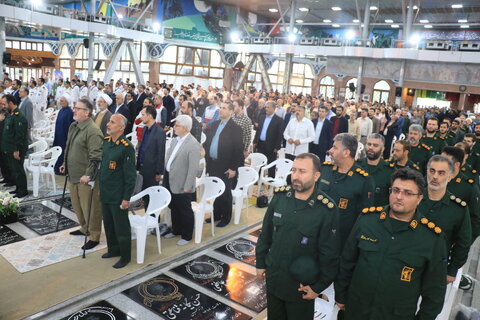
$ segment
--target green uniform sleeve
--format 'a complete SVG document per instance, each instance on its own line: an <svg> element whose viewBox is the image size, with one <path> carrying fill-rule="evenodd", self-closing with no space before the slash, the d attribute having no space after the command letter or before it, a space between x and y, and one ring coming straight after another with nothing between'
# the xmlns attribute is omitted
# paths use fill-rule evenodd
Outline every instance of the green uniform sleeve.
<svg viewBox="0 0 480 320"><path fill-rule="evenodd" d="M480 204L479 200L480 196L480 190L478 186L473 184L472 189L472 195L468 202L469 204L469 208L471 224L472 234L472 243L474 242L476 238L480 235Z"/></svg>
<svg viewBox="0 0 480 320"><path fill-rule="evenodd" d="M26 120L23 116L19 116L15 117L14 123L15 137L13 142L14 144L14 152L19 151L23 152L28 149L26 145L27 141L27 136L28 124Z"/></svg>
<svg viewBox="0 0 480 320"><path fill-rule="evenodd" d="M89 164L85 172L84 176L90 176L93 180L93 178L97 172L97 167L102 158L103 142L104 139L100 131L96 132L89 132L87 139L88 149L88 156L87 154Z"/></svg>
<svg viewBox="0 0 480 320"><path fill-rule="evenodd" d="M433 250L431 259L425 271L423 276L420 295L422 299L419 310L415 318L417 320L435 320L437 316L441 311L443 306L446 289L446 255L446 248L444 242L445 240L439 238L436 242ZM438 236L443 238L443 235Z"/></svg>
<svg viewBox="0 0 480 320"><path fill-rule="evenodd" d="M375 185L372 176L368 176L364 178L366 179L366 180L363 185L363 189L359 203L359 206L355 209L357 209L357 212L361 212L362 209L365 208L369 207L374 206Z"/></svg>
<svg viewBox="0 0 480 320"><path fill-rule="evenodd" d="M346 304L348 289L350 285L354 270L356 266L358 259L359 252L358 247L358 241L356 236L359 226L362 221L363 217L361 215L352 229L352 230L344 246L340 260L339 271L337 278L334 284L335 294L335 301L342 304Z"/></svg>
<svg viewBox="0 0 480 320"><path fill-rule="evenodd" d="M318 253L318 260L320 272L320 280L311 286L312 290L317 293L321 293L323 291L334 281L338 271L339 258L340 252L340 238L337 234L339 223L339 214L336 206L332 209L330 209L330 219L323 224L319 233L317 243L319 244L317 249Z"/></svg>
<svg viewBox="0 0 480 320"><path fill-rule="evenodd" d="M256 247L256 268L261 269L266 269L266 264L265 260L268 253L270 249L272 242L273 228L273 224L272 220L274 211L274 205L276 202L276 197L275 195L265 214L262 226L262 231L259 237Z"/></svg>
<svg viewBox="0 0 480 320"><path fill-rule="evenodd" d="M452 232L454 236L452 240L453 247L450 253L450 262L447 268L447 274L450 276L455 277L459 268L463 266L467 260L470 247L471 243L471 225L469 211L466 207L465 213L462 224Z"/></svg>
<svg viewBox="0 0 480 320"><path fill-rule="evenodd" d="M133 193L135 187L136 179L135 153L133 146L129 145L126 149L124 156L123 174L124 180L124 187L123 200L129 201Z"/></svg>

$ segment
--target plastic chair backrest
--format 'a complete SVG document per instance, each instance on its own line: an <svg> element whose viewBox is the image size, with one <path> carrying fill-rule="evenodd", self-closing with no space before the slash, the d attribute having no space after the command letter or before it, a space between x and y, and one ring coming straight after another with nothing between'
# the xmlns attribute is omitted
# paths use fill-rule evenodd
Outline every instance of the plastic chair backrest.
<svg viewBox="0 0 480 320"><path fill-rule="evenodd" d="M167 189L161 186L153 186L144 190L149 197L149 203L146 211L146 215L156 214L157 219L162 209L167 207L171 200L171 195Z"/></svg>
<svg viewBox="0 0 480 320"><path fill-rule="evenodd" d="M277 154L278 155L278 159L284 159L285 157L286 149L284 148L280 148Z"/></svg>
<svg viewBox="0 0 480 320"><path fill-rule="evenodd" d="M247 158L247 160L250 160L250 167L254 168L258 172L262 166L266 165L268 161L267 157L264 154L260 153L251 153Z"/></svg>
<svg viewBox="0 0 480 320"><path fill-rule="evenodd" d="M201 144L203 144L206 140L206 135L203 131L201 134Z"/></svg>
<svg viewBox="0 0 480 320"><path fill-rule="evenodd" d="M198 186L203 185L204 187L204 192L202 196L201 201L202 202L210 201L221 195L225 190L225 185L223 181L219 178L215 177L212 177L208 176L210 177L205 177L200 180Z"/></svg>
<svg viewBox="0 0 480 320"><path fill-rule="evenodd" d="M363 143L359 142L358 143L355 159L359 159L359 156L360 158L362 152L364 149L364 147Z"/></svg>
<svg viewBox="0 0 480 320"><path fill-rule="evenodd" d="M405 140L406 137L405 134L402 133L402 135L401 133L398 140Z"/></svg>
<svg viewBox="0 0 480 320"><path fill-rule="evenodd" d="M203 169L202 170L202 173L200 178L204 178L206 175L206 163L205 158L201 158L199 161L199 168Z"/></svg>
<svg viewBox="0 0 480 320"><path fill-rule="evenodd" d="M48 148L48 144L45 140L41 139L43 140L39 140L29 145L29 149L33 149L33 153L43 152L47 150Z"/></svg>
<svg viewBox="0 0 480 320"><path fill-rule="evenodd" d="M276 171L275 178L285 178L291 170L294 162L288 159L277 159L277 160L273 162L276 162L276 166L277 170Z"/></svg>
<svg viewBox="0 0 480 320"><path fill-rule="evenodd" d="M391 156L393 154L394 144L396 143L397 139L397 138L395 135L392 140L390 152Z"/></svg>
<svg viewBox="0 0 480 320"><path fill-rule="evenodd" d="M51 154L51 156L48 162L47 166L53 169L56 163L62 152L62 148L58 146L54 147L53 147L49 150Z"/></svg>
<svg viewBox="0 0 480 320"><path fill-rule="evenodd" d="M243 189L246 187L253 185L257 181L259 176L257 171L254 168L250 167L239 167L238 170L238 179L237 184L235 190Z"/></svg>

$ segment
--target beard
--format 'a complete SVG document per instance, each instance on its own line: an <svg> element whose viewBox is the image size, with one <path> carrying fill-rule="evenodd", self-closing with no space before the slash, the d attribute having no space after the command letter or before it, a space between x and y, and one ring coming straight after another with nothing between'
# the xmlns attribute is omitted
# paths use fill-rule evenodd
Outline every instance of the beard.
<svg viewBox="0 0 480 320"><path fill-rule="evenodd" d="M427 132L430 134L435 133L436 130L432 130L432 131L427 129Z"/></svg>
<svg viewBox="0 0 480 320"><path fill-rule="evenodd" d="M409 138L408 140L411 145L417 145L419 142L420 141L412 138Z"/></svg>
<svg viewBox="0 0 480 320"><path fill-rule="evenodd" d="M370 160L375 160L379 159L382 153L381 151L377 152L370 151L372 152L367 151L366 154L367 159Z"/></svg>
<svg viewBox="0 0 480 320"><path fill-rule="evenodd" d="M292 180L292 187L296 192L300 192L301 193L311 189L315 182L312 178L312 180L304 182L302 182L299 180Z"/></svg>

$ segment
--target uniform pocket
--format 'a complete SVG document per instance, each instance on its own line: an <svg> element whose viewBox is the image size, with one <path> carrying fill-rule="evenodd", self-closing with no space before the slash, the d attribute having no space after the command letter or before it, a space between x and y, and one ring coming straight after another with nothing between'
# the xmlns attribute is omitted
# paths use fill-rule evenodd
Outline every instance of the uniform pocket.
<svg viewBox="0 0 480 320"><path fill-rule="evenodd" d="M358 246L361 250L362 251L371 252L375 252L379 250L379 247L378 242L374 242L366 240L360 240L358 244Z"/></svg>

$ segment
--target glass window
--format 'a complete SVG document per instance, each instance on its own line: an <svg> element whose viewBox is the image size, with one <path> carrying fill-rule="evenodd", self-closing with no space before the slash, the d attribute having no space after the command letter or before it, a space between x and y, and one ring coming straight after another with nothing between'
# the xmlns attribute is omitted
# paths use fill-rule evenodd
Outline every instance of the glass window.
<svg viewBox="0 0 480 320"><path fill-rule="evenodd" d="M120 70L123 71L129 71L130 69L130 62L121 62L120 65Z"/></svg>
<svg viewBox="0 0 480 320"><path fill-rule="evenodd" d="M5 42L6 44L6 48L12 48L12 41L7 41Z"/></svg>
<svg viewBox="0 0 480 320"><path fill-rule="evenodd" d="M219 52L215 50L211 50L210 53L211 56L210 65L216 67L220 67L222 62L221 59L220 53Z"/></svg>
<svg viewBox="0 0 480 320"><path fill-rule="evenodd" d="M346 84L345 98L347 99L351 99L355 97L355 92L350 90L350 84L353 84L356 90L357 88L357 78L351 78Z"/></svg>
<svg viewBox="0 0 480 320"><path fill-rule="evenodd" d="M141 68L142 72L148 72L149 70L149 63L147 62L141 62Z"/></svg>
<svg viewBox="0 0 480 320"><path fill-rule="evenodd" d="M177 68L177 73L181 75L192 75L193 71L191 66L183 66L179 65Z"/></svg>
<svg viewBox="0 0 480 320"><path fill-rule="evenodd" d="M26 42L22 41L20 43L20 49L22 50L26 50Z"/></svg>
<svg viewBox="0 0 480 320"><path fill-rule="evenodd" d="M381 90L388 90L388 91L390 90L390 86L386 81L382 80L378 82L374 85L374 89Z"/></svg>
<svg viewBox="0 0 480 320"><path fill-rule="evenodd" d="M83 67L82 62L82 60L77 60L76 62L76 66L74 66L78 69Z"/></svg>
<svg viewBox="0 0 480 320"><path fill-rule="evenodd" d="M166 73L175 74L176 70L176 68L174 64L170 64L162 63L160 65L160 73Z"/></svg>
<svg viewBox="0 0 480 320"><path fill-rule="evenodd" d="M13 49L20 49L20 45L19 41L13 41L13 47L12 45Z"/></svg>
<svg viewBox="0 0 480 320"><path fill-rule="evenodd" d="M26 50L31 50L32 48L32 43L28 42L26 44Z"/></svg>
<svg viewBox="0 0 480 320"><path fill-rule="evenodd" d="M335 83L333 79L329 76L326 76L321 79L320 84L327 85L334 85Z"/></svg>
<svg viewBox="0 0 480 320"><path fill-rule="evenodd" d="M197 65L208 66L209 62L209 50L196 49L195 52L195 64Z"/></svg>
<svg viewBox="0 0 480 320"><path fill-rule="evenodd" d="M312 70L312 66L308 65L305 65L304 77L313 79L315 76L313 74Z"/></svg>
<svg viewBox="0 0 480 320"><path fill-rule="evenodd" d="M60 60L60 67L63 68L69 68L70 66L70 61L68 60Z"/></svg>
<svg viewBox="0 0 480 320"><path fill-rule="evenodd" d="M208 77L208 68L196 67L194 69L194 74L197 76L201 76Z"/></svg>
<svg viewBox="0 0 480 320"><path fill-rule="evenodd" d="M177 58L177 46L170 46L166 48L164 53L162 57L161 56L160 61L165 62L171 62L175 63Z"/></svg>
<svg viewBox="0 0 480 320"><path fill-rule="evenodd" d="M210 77L215 78L223 78L224 70L222 69L214 68L210 68ZM212 52L214 52L213 50Z"/></svg>

